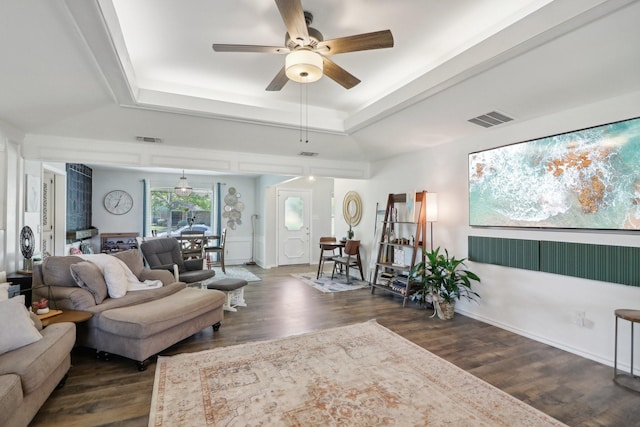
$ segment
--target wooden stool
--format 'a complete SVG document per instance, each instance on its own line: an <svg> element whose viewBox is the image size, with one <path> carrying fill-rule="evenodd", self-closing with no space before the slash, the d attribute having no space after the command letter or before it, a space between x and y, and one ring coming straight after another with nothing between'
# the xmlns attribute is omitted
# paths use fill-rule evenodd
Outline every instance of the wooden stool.
<svg viewBox="0 0 640 427"><path fill-rule="evenodd" d="M613 379L615 383L622 386L637 392L640 392L640 377L634 375L634 323L640 323L640 310L626 309L615 309L616 323L615 338L614 361L614 375ZM617 365L618 335L618 319L621 318L630 322L631 322L631 348L630 369L630 373L618 373Z"/></svg>

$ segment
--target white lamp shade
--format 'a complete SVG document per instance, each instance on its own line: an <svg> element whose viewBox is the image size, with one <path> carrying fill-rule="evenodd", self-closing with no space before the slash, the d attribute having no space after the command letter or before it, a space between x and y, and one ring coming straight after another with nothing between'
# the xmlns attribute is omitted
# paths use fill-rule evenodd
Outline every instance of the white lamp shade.
<svg viewBox="0 0 640 427"><path fill-rule="evenodd" d="M291 80L302 83L308 83L317 81L322 77L323 71L323 61L322 56L309 50L302 49L289 53L285 60L285 64L286 76Z"/></svg>
<svg viewBox="0 0 640 427"><path fill-rule="evenodd" d="M426 220L429 222L436 222L438 219L438 193L427 193L426 198Z"/></svg>

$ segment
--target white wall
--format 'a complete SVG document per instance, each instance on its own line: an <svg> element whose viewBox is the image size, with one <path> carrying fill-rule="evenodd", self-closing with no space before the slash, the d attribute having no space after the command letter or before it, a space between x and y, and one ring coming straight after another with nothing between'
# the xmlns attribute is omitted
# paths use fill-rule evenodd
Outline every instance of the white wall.
<svg viewBox="0 0 640 427"><path fill-rule="evenodd" d="M38 208L37 210L30 212L26 212L26 201L24 208L24 219L23 226L29 226L34 234L34 256L42 257L41 250L41 222L42 176L42 163L38 161L32 161L24 160L24 168L25 192L27 175L38 179L40 184L37 192ZM25 201L27 196L25 194Z"/></svg>
<svg viewBox="0 0 640 427"><path fill-rule="evenodd" d="M0 121L0 200L1 204L0 223L0 271L14 272L22 267L22 258L19 241L19 232L24 223L24 180L23 176L24 164L20 155L19 144L23 136L12 127Z"/></svg>
<svg viewBox="0 0 640 427"><path fill-rule="evenodd" d="M7 244L6 237L6 220L5 222L7 207L7 203L6 194L8 178L7 171L7 140L0 127L0 208L0 271L6 271L6 254L7 250L6 245Z"/></svg>
<svg viewBox="0 0 640 427"><path fill-rule="evenodd" d="M455 256L466 257L468 253L467 240L468 235L564 241L627 246L640 246L640 237L637 233L561 231L549 231L526 229L493 229L473 228L468 225L468 153L475 151L579 129L633 117L640 116L640 92L520 123L516 122L486 131L483 136L461 140L381 162L373 167L371 180L363 182L336 179L336 195L337 199L347 191L360 188L365 207L362 227L374 235L370 219L375 201L385 202L388 192L400 193L407 190L424 189L439 193L439 217L434 226L434 245L445 247ZM640 308L640 288L543 273L469 262L468 266L482 278L482 284L477 286L482 298L478 303L459 302L457 311L612 366L614 339L614 310L620 308ZM629 322L622 322L620 330L620 356L624 366L629 366ZM584 311L586 315L585 327L581 327L574 323L575 311ZM636 353L635 365L640 366L640 354ZM636 341L640 341L640 331L636 331Z"/></svg>
<svg viewBox="0 0 640 427"><path fill-rule="evenodd" d="M343 212L344 197L350 191L354 191L358 193L362 200L362 218L360 223L351 229L354 231L354 240L360 240L360 252L365 273L365 279L369 279L370 264L372 257L372 250L376 247L374 243L374 230L376 219L376 205L378 202L378 208L383 210L386 206L388 193L398 193L408 191L405 187L399 186L397 182L388 182L376 180L374 184L373 181L336 179L334 188L335 206L335 236L340 239L347 236L348 228L349 228L344 219ZM405 178L409 181L409 175ZM375 176L371 179L376 179Z"/></svg>
<svg viewBox="0 0 640 427"><path fill-rule="evenodd" d="M298 189L302 188L312 190L312 221L310 235L311 248L310 257L310 264L315 265L319 257L319 246L312 242L319 242L319 236L331 234L331 216L330 201L333 190L333 179L327 178L318 178L311 180L307 177L296 178L280 176L262 177L257 184L258 188L258 202L262 207L257 236L257 254L256 261L262 268L269 268L277 266L277 250L276 246L277 236L277 189Z"/></svg>
<svg viewBox="0 0 640 427"><path fill-rule="evenodd" d="M176 185L180 176L173 174L157 174L132 171L116 171L100 168L93 168L92 225L98 228L100 233L136 232L142 235L144 217L143 204L143 179L147 179L150 187L172 187ZM234 186L240 194L245 206L242 216L242 224L238 225L235 230L227 229L227 235L225 257L225 262L230 265L241 264L250 260L251 256L251 215L256 212L255 195L256 178L240 176L204 175L187 175L189 183L193 188L203 188L215 190L217 182L227 183L222 188L222 198L226 194L229 187ZM115 189L125 190L131 194L134 201L133 208L126 215L114 215L106 211L103 204L104 195ZM99 236L91 240L95 251L99 250ZM226 226L223 218L223 228Z"/></svg>
<svg viewBox="0 0 640 427"><path fill-rule="evenodd" d="M226 228L227 232L225 250L225 263L229 265L236 264L242 264L250 260L252 255L252 232L251 215L256 214L258 209L256 202L256 185L257 179L253 177L249 177L230 175L225 176L216 176L215 179L223 183L221 187L221 196L223 200L230 187L234 187L240 196L240 200L245 204L245 209L242 211L241 224L237 224L235 230L227 227L225 218L222 218L222 228Z"/></svg>
<svg viewBox="0 0 640 427"><path fill-rule="evenodd" d="M307 177L302 177L277 185L278 189L308 189L312 190L311 223L309 239L311 243L310 260L310 264L316 264L320 255L319 241L321 236L331 236L331 206L330 202L334 188L334 180L330 178L316 178L311 180ZM279 228L275 227L276 231Z"/></svg>

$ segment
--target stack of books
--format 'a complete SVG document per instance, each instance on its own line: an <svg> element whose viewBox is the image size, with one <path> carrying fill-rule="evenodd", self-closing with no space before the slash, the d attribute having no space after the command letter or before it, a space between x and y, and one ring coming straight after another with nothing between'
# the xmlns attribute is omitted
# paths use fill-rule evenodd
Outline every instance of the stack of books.
<svg viewBox="0 0 640 427"><path fill-rule="evenodd" d="M400 280L394 280L391 285L391 288L395 291L400 293L403 295L407 294L406 293L407 282L404 282Z"/></svg>
<svg viewBox="0 0 640 427"><path fill-rule="evenodd" d="M385 286L391 286L394 278L393 274L385 272L379 273L379 277L378 284Z"/></svg>

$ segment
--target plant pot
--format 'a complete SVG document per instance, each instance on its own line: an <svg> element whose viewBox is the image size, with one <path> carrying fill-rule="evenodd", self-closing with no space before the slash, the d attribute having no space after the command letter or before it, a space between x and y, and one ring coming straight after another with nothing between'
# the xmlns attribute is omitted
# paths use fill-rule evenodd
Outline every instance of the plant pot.
<svg viewBox="0 0 640 427"><path fill-rule="evenodd" d="M455 301L450 302L440 301L439 303L438 301L439 309L437 312L439 318L445 320L450 320L454 318L455 312Z"/></svg>

